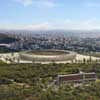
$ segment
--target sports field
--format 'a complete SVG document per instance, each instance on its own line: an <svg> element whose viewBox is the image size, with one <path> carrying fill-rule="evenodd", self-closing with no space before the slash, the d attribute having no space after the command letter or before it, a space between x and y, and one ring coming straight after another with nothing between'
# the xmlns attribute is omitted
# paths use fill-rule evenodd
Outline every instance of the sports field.
<svg viewBox="0 0 100 100"><path fill-rule="evenodd" d="M33 55L60 55L69 54L69 52L65 51L67 52L63 51L57 50L37 50L39 51L34 50L32 51L26 52Z"/></svg>

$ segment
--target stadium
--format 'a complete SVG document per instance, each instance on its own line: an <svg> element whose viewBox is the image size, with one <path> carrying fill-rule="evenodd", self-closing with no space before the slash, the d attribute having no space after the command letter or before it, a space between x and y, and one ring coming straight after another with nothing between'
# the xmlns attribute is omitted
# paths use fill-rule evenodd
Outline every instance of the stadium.
<svg viewBox="0 0 100 100"><path fill-rule="evenodd" d="M32 51L28 51L20 54L20 59L26 61L30 61L38 63L45 63L48 62L46 63L56 62L54 63L58 62L62 62L71 61L75 59L76 55L76 53L64 50L36 50L38 51L34 50Z"/></svg>

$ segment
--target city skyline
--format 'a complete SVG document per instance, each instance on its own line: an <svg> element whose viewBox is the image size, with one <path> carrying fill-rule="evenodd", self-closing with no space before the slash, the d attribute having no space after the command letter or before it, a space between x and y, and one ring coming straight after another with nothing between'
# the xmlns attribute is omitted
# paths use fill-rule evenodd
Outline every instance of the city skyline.
<svg viewBox="0 0 100 100"><path fill-rule="evenodd" d="M18 29L37 30L43 30L58 29L62 29L66 30L70 29L81 30L93 30L100 29L100 16L99 12L100 8L100 1L98 0L77 0L2 0L4 1L0 1L0 29Z"/></svg>

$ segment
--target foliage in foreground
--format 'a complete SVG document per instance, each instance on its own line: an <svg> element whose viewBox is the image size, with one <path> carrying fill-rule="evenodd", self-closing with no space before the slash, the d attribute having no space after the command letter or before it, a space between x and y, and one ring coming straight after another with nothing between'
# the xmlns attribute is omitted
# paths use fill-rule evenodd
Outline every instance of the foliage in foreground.
<svg viewBox="0 0 100 100"><path fill-rule="evenodd" d="M43 88L39 83L37 86L31 86L27 88L25 87L17 86L19 85L0 86L0 100L100 100L100 82L97 83L94 83L90 84L87 86L83 85L79 87L74 87L70 85L71 86L67 85L61 86L56 90L54 88L56 87L52 87L54 86L47 88L45 91Z"/></svg>
<svg viewBox="0 0 100 100"><path fill-rule="evenodd" d="M74 87L73 85L63 85L59 87L53 86L48 87L48 83L49 85L51 81L53 81L57 74L63 74L78 73L80 69L81 70L85 72L91 72L95 71L97 73L97 77L100 78L100 65L98 64L51 64L47 65L35 64L13 64L9 65L5 64L0 64L0 79L10 79L15 81L11 84L1 84L0 87L0 100L100 100L100 81L95 82L87 85L82 85L78 87Z"/></svg>

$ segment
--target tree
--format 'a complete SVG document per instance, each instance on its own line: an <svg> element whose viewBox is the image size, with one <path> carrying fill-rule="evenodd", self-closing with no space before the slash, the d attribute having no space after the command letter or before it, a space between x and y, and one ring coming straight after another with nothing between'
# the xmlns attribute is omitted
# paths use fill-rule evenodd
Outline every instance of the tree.
<svg viewBox="0 0 100 100"><path fill-rule="evenodd" d="M83 58L83 62L85 65L86 61L86 60L87 59Z"/></svg>

